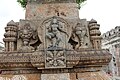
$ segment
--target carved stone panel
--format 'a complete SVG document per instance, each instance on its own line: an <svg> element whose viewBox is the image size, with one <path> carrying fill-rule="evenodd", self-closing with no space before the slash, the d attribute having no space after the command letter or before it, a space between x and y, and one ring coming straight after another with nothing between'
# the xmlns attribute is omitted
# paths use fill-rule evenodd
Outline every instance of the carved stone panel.
<svg viewBox="0 0 120 80"><path fill-rule="evenodd" d="M86 20L84 19L82 20L76 24L74 28L73 29L73 34L72 32L71 41L72 39L75 43L76 41L76 44L72 46L76 49L86 48L90 48L91 46L89 35L89 30L87 25L88 25ZM73 44L73 43L72 42L72 44Z"/></svg>
<svg viewBox="0 0 120 80"><path fill-rule="evenodd" d="M50 50L46 50L45 55L45 68L65 68L66 66L66 52L63 50L62 50L58 49L60 50L53 48L53 51L52 49Z"/></svg>
<svg viewBox="0 0 120 80"><path fill-rule="evenodd" d="M52 17L54 18L50 21L50 24L48 23L50 25L46 26L46 37L45 35L46 39L46 45L47 49L49 47L61 47L65 48L66 35L68 35L67 32L65 32L64 24L60 23L56 17Z"/></svg>
<svg viewBox="0 0 120 80"><path fill-rule="evenodd" d="M40 43L41 42L38 38L36 27L35 23L32 22L27 20L21 20L19 24L18 34L17 45L17 50L21 52L28 52L35 51L37 47Z"/></svg>
<svg viewBox="0 0 120 80"><path fill-rule="evenodd" d="M54 47L61 48L65 48L63 49L67 48L67 44L68 44L69 37L67 29L69 26L65 20L61 18L54 16L55 17L48 18L44 21L43 22L41 26L39 27L38 28L38 35L40 40L41 38L42 42L42 44L44 44L39 47L43 46L45 50L46 49Z"/></svg>

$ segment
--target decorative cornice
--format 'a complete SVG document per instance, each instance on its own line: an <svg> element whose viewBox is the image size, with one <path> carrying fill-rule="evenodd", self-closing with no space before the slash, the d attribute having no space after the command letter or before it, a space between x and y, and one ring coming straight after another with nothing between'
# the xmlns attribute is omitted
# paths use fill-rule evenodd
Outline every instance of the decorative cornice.
<svg viewBox="0 0 120 80"><path fill-rule="evenodd" d="M76 0L27 0L28 3L33 3L31 2L38 3L76 3Z"/></svg>
<svg viewBox="0 0 120 80"><path fill-rule="evenodd" d="M45 66L45 59L44 52L42 51L38 52L30 53L20 53L16 52L2 53L0 55L0 68L3 69L10 68L8 69L13 68L31 68L29 67L33 68L37 67L39 69L46 69ZM83 65L84 65L84 68L90 67L101 66L106 65L110 62L111 56L107 51L103 50L87 50L73 51L69 50L71 51L65 51L67 52L66 55L66 68L73 68L73 66L79 67Z"/></svg>

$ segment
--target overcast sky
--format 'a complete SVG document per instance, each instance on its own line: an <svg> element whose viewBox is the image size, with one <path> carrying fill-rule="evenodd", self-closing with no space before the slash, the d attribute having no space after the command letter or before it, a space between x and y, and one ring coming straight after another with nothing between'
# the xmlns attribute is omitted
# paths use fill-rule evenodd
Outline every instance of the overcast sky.
<svg viewBox="0 0 120 80"><path fill-rule="evenodd" d="M86 4L83 6L82 7L80 11L80 18L86 18L87 20L91 20L92 18L98 21L98 22L101 26L100 29L102 33L104 33L108 31L109 31L116 26L120 26L120 0L87 0ZM4 31L4 27L5 29L6 25L10 20L14 20L16 22L20 20L18 19L24 19L25 15L25 11L16 1L18 0L0 0L0 31L1 29L0 34L0 40L1 42L3 37Z"/></svg>

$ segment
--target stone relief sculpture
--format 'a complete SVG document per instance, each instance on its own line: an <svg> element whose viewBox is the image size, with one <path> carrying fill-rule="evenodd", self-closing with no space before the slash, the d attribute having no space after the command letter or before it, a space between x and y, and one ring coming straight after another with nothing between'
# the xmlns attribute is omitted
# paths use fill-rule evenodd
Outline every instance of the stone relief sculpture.
<svg viewBox="0 0 120 80"><path fill-rule="evenodd" d="M29 23L25 24L23 28L19 30L18 35L19 33L18 38L21 38L23 43L23 46L18 50L21 51L27 51L25 50L30 51L35 49L31 46L30 45L30 39L33 35L33 31L32 28L31 28Z"/></svg>
<svg viewBox="0 0 120 80"><path fill-rule="evenodd" d="M25 52L23 51L28 52L29 52L37 50L37 46L41 44L41 40L39 39L37 30L36 26L33 22L26 20L21 20L18 26L19 28L18 29L18 33L16 34L18 34L17 38L18 36L17 43L18 41L17 46L17 50L21 52Z"/></svg>
<svg viewBox="0 0 120 80"><path fill-rule="evenodd" d="M75 33L78 37L80 42L79 42L81 46L81 47L85 47L86 45L84 41L87 36L88 38L86 27L85 29L85 25L84 27L83 25L78 23L75 28ZM80 46L79 45L79 47L80 47Z"/></svg>
<svg viewBox="0 0 120 80"><path fill-rule="evenodd" d="M60 67L63 68L61 67L66 67L66 63L65 52L63 51L47 51L46 58L46 67L51 68L55 67L53 68L58 67L56 68Z"/></svg>
<svg viewBox="0 0 120 80"><path fill-rule="evenodd" d="M33 31L31 27L30 28L30 24L26 24L25 23L24 28L19 31L19 37L22 38L23 42L24 47L25 46L29 46L29 41L30 39L33 35Z"/></svg>
<svg viewBox="0 0 120 80"><path fill-rule="evenodd" d="M46 55L45 61L46 63L45 67L48 68L53 68L57 67L57 68L61 67L61 68L66 66L66 60L65 55L66 57L65 53L66 54L64 51L65 48L66 50L65 44L66 46L66 38L69 36L65 30L65 25L63 25L64 23L60 21L57 17L53 17L46 23L47 25L45 27L46 32L45 33L45 40L47 44L46 51L45 55Z"/></svg>
<svg viewBox="0 0 120 80"><path fill-rule="evenodd" d="M73 28L73 33L71 39L72 37L72 40L76 41L78 43L75 47L75 49L83 48L87 48L88 44L86 41L88 37L87 31L86 27L82 24L81 23L77 23L74 29Z"/></svg>
<svg viewBox="0 0 120 80"><path fill-rule="evenodd" d="M54 16L49 18L44 19L44 20L37 29L39 39L42 43L38 46L38 50L46 48L50 48L54 47L61 48L66 48L66 44L67 44L69 39L69 35L68 35L70 31L68 33L67 28L69 26L67 22L62 18Z"/></svg>
<svg viewBox="0 0 120 80"><path fill-rule="evenodd" d="M62 40L63 36L62 38L63 35L60 33L63 33L67 35L68 37L68 34L64 31L61 29L63 28L62 25L60 25L57 19L58 18L53 17L53 19L52 19L50 24L47 29L46 37L49 39L50 39L51 43L49 46L50 47L59 47L59 43L62 42L63 38Z"/></svg>
<svg viewBox="0 0 120 80"><path fill-rule="evenodd" d="M25 20L21 19L19 22L15 22L12 20L7 24L5 28L5 32L3 41L5 42L5 51L1 52L0 53L0 80L74 80L83 79L84 75L88 76L86 72L89 72L95 74L94 71L97 72L101 71L104 66L108 65L112 57L109 53L108 51L104 50L101 49L101 34L99 30L99 25L96 20L87 21L86 19L80 19L79 17L79 13L77 7L76 0L27 0ZM90 78L86 78L86 80L89 79Z"/></svg>

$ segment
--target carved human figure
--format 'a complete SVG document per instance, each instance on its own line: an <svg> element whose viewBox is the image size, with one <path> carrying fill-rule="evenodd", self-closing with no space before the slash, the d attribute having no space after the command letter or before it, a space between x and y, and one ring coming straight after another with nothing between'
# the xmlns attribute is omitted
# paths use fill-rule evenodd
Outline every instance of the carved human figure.
<svg viewBox="0 0 120 80"><path fill-rule="evenodd" d="M53 17L52 22L51 20L50 26L48 26L47 30L48 30L46 34L46 36L49 40L50 38L51 43L52 44L48 46L50 47L58 47L60 42L62 42L62 37L61 32L66 34L67 36L67 33L61 29L63 28L59 23L56 17Z"/></svg>

